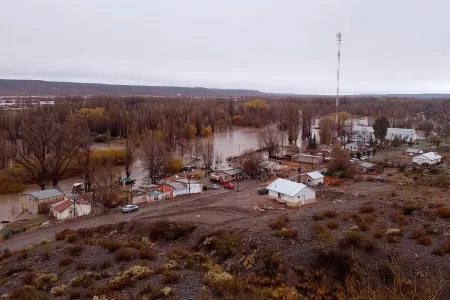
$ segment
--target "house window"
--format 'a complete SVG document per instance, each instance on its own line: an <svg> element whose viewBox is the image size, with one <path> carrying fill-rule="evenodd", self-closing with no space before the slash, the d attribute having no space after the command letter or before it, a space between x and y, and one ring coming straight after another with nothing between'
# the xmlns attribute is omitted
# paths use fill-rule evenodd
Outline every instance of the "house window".
<svg viewBox="0 0 450 300"><path fill-rule="evenodd" d="M310 183L311 181L311 179L309 177L307 181Z"/></svg>
<svg viewBox="0 0 450 300"><path fill-rule="evenodd" d="M284 195L285 194L279 193L278 194L278 198L282 198Z"/></svg>

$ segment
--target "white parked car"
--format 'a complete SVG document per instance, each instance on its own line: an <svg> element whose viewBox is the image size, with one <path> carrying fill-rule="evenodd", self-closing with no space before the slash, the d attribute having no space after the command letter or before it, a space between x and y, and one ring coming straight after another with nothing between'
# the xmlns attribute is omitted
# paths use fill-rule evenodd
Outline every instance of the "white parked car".
<svg viewBox="0 0 450 300"><path fill-rule="evenodd" d="M126 205L122 208L122 212L127 213L134 211L136 211L140 208L136 205Z"/></svg>

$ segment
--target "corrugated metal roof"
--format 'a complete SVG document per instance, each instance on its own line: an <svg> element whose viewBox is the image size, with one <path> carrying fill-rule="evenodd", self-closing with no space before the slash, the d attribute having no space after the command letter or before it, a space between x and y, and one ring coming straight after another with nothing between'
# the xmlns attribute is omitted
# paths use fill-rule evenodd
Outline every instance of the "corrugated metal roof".
<svg viewBox="0 0 450 300"><path fill-rule="evenodd" d="M290 196L294 196L299 192L306 187L307 188L308 187L304 184L295 182L280 178L278 178L278 179L268 186L267 185L267 189L275 192L284 194Z"/></svg>
<svg viewBox="0 0 450 300"><path fill-rule="evenodd" d="M315 171L307 173L308 176L315 180L318 179L323 178L324 176L324 175L317 171Z"/></svg>
<svg viewBox="0 0 450 300"><path fill-rule="evenodd" d="M423 151L419 149L409 148L404 152L411 153L420 153L420 151Z"/></svg>
<svg viewBox="0 0 450 300"><path fill-rule="evenodd" d="M181 183L179 182L171 182L167 184L173 188L173 189L178 190L182 190L187 188Z"/></svg>
<svg viewBox="0 0 450 300"><path fill-rule="evenodd" d="M428 152L421 155L429 159L433 160L437 159L441 159L441 156L438 154L434 152Z"/></svg>
<svg viewBox="0 0 450 300"><path fill-rule="evenodd" d="M358 164L360 166L364 168L371 168L375 166L376 165L368 162L362 162Z"/></svg>
<svg viewBox="0 0 450 300"><path fill-rule="evenodd" d="M196 184L199 183L195 180L191 179L190 180L186 178L179 178L181 179L176 179L173 181L179 182L185 184Z"/></svg>
<svg viewBox="0 0 450 300"><path fill-rule="evenodd" d="M221 172L231 176L236 175L242 173L242 170L240 169L234 168L236 169L220 170L216 170L216 172Z"/></svg>
<svg viewBox="0 0 450 300"><path fill-rule="evenodd" d="M66 209L72 206L73 202L71 200L67 199L64 200L56 203L49 205L56 210L58 212L62 212Z"/></svg>
<svg viewBox="0 0 450 300"><path fill-rule="evenodd" d="M29 195L33 196L36 200L40 200L50 198L60 196L64 194L55 189L48 189L50 190L45 190L34 192L29 193Z"/></svg>

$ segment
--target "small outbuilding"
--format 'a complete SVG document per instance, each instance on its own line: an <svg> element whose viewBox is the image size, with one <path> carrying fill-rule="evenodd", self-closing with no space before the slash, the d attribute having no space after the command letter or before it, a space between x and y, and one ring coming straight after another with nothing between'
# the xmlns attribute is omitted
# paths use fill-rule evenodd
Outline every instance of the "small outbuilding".
<svg viewBox="0 0 450 300"><path fill-rule="evenodd" d="M315 202L316 200L315 190L305 184L292 181L280 178L278 178L272 183L266 187L269 191L268 196L276 200L289 206L299 206Z"/></svg>
<svg viewBox="0 0 450 300"><path fill-rule="evenodd" d="M65 219L74 218L90 214L92 210L91 205L86 201L81 199L77 200L74 205L74 201L70 199L66 199L50 205L50 212L51 216L52 216L58 220L63 220Z"/></svg>
<svg viewBox="0 0 450 300"><path fill-rule="evenodd" d="M377 174L382 173L379 171L381 171L379 167L377 167L377 165L367 162L361 162L356 165L356 172L360 173L369 174Z"/></svg>
<svg viewBox="0 0 450 300"><path fill-rule="evenodd" d="M183 184L179 182L170 182L165 185L172 187L171 188L173 189L172 193L172 197L175 197L184 195L188 194L188 188Z"/></svg>
<svg viewBox="0 0 450 300"><path fill-rule="evenodd" d="M64 200L64 194L58 190L54 189L48 189L50 190L45 190L33 192L25 193L21 195L22 209L29 212L37 214L40 213L48 213L50 205L60 201Z"/></svg>
<svg viewBox="0 0 450 300"><path fill-rule="evenodd" d="M323 185L324 181L324 175L317 171L314 171L302 174L301 175L301 179L300 181L310 186L312 186Z"/></svg>
<svg viewBox="0 0 450 300"><path fill-rule="evenodd" d="M422 154L423 154L423 150L415 148L409 148L405 150L405 153L410 156L416 156Z"/></svg>
<svg viewBox="0 0 450 300"><path fill-rule="evenodd" d="M422 154L413 158L412 161L414 163L418 165L420 165L427 164L432 165L440 163L442 158L440 155L435 152L428 152L423 154Z"/></svg>
<svg viewBox="0 0 450 300"><path fill-rule="evenodd" d="M215 172L214 173L222 179L231 180L235 180L239 177L242 177L243 173L243 172L241 169L237 168L231 168L233 169L219 170L215 170Z"/></svg>

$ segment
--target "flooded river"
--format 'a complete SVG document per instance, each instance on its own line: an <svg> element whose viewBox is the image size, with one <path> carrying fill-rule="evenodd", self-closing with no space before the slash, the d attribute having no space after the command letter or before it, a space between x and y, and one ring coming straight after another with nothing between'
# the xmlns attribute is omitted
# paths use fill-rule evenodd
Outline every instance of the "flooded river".
<svg viewBox="0 0 450 300"><path fill-rule="evenodd" d="M259 148L257 135L258 136L259 129L251 129L245 128L231 131L214 133L213 137L214 146L216 155L221 157L223 162L221 165L225 167L225 161L227 157L239 155L241 153L246 150L255 149ZM20 194L6 194L4 195L0 195L0 221L7 221L11 222L16 220L30 218L27 213L18 216L22 212L21 207ZM82 182L81 178L73 177L61 181L56 188L69 195L73 184L73 183ZM131 177L137 179L136 185L141 185L145 173L139 160L133 164ZM25 191L35 191L39 190L38 185L29 185ZM124 171L123 167L116 167L121 171L124 175ZM101 147L101 144L96 144L97 149ZM53 188L50 184L47 188ZM5 225L4 224L0 224L0 228Z"/></svg>

